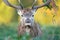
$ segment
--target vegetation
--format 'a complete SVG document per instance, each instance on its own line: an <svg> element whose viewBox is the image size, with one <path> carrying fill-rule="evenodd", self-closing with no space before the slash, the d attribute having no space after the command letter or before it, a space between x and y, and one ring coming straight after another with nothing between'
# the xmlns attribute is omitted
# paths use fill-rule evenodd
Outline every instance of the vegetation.
<svg viewBox="0 0 60 40"><path fill-rule="evenodd" d="M60 0L54 0L56 4L58 10L55 11L54 8L49 9L47 6L41 8L37 10L34 17L36 22L40 23L42 26L41 28L43 33L42 32L42 36L40 38L38 37L33 39L36 40L40 40L38 39L45 40L60 40ZM0 0L0 40L18 40L18 36L17 32L18 24L20 18L16 11L17 10L6 5L5 4L2 0ZM22 2L24 6L24 7L28 8L26 7L31 7L32 3L32 1L28 0L23 0L25 1L22 0ZM27 34L20 37L21 40L26 40L24 39L29 40L30 36L28 36ZM19 5L17 1L18 0L8 0L13 4ZM42 0L38 0L37 2L37 6L38 5L43 3ZM54 14L55 16L53 19ZM51 6L52 5L48 6L51 7ZM47 0L43 0L45 1ZM53 23L54 21L54 25ZM30 2L31 2L31 3L30 4ZM42 10L43 10L43 11L42 12ZM52 26L51 27L51 25L52 25Z"/></svg>
<svg viewBox="0 0 60 40"><path fill-rule="evenodd" d="M45 25L53 24L53 20L52 22L53 19L55 20L55 25L58 24L59 26L60 22L60 0L56 0L58 1L54 0L56 5L58 9L56 13L53 7L52 9L50 6L51 10L46 6L47 7L43 7L39 9L38 9L35 15L35 20L40 23L40 24ZM15 9L8 6L1 0L0 1L0 23L2 23L6 24L11 22L12 21L18 21L19 20L18 15ZM23 7L27 7L25 8L30 7L31 7L32 4L32 0L31 1L27 0L23 0L25 1L22 0L23 5L25 6ZM41 1L43 0L37 0L37 5L41 4L45 2L47 1L45 0ZM13 4L19 5L18 4L17 0L9 0L9 2L11 2ZM53 17L55 15L54 19ZM43 11L42 12L42 10L43 10Z"/></svg>
<svg viewBox="0 0 60 40"><path fill-rule="evenodd" d="M12 40L18 40L17 27L18 24L16 23L12 23L8 25L7 26L3 24L1 25L0 26L0 40L9 40L7 39ZM43 40L60 40L60 26L45 26L41 27L42 31L42 36L40 38L38 37L33 39L36 40L41 40L39 39ZM29 40L30 36L27 35L29 34L26 34L22 36L21 35L20 40Z"/></svg>

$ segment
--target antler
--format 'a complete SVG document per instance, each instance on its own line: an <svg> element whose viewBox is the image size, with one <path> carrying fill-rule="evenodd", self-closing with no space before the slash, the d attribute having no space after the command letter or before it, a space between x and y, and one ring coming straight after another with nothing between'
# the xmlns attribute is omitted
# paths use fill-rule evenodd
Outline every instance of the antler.
<svg viewBox="0 0 60 40"><path fill-rule="evenodd" d="M8 0L3 0L5 4L11 7L18 9L22 9L23 7L22 6L18 6L11 4L10 4Z"/></svg>
<svg viewBox="0 0 60 40"><path fill-rule="evenodd" d="M51 2L51 0L47 0L47 2L41 5L37 6L33 6L32 9L37 9L47 5Z"/></svg>
<svg viewBox="0 0 60 40"><path fill-rule="evenodd" d="M22 5L21 0L18 0L18 1L20 5L20 6L24 8L23 3Z"/></svg>
<svg viewBox="0 0 60 40"><path fill-rule="evenodd" d="M38 0L34 0L33 5L32 3L32 7L34 7L34 5L37 1Z"/></svg>

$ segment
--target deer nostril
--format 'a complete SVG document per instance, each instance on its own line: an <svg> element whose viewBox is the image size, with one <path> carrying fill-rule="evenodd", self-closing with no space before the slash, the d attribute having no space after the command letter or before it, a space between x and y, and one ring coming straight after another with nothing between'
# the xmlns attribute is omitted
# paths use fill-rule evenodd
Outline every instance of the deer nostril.
<svg viewBox="0 0 60 40"><path fill-rule="evenodd" d="M26 20L26 23L30 23L30 19L28 17Z"/></svg>
<svg viewBox="0 0 60 40"><path fill-rule="evenodd" d="M28 20L26 20L26 23L30 23L30 21Z"/></svg>

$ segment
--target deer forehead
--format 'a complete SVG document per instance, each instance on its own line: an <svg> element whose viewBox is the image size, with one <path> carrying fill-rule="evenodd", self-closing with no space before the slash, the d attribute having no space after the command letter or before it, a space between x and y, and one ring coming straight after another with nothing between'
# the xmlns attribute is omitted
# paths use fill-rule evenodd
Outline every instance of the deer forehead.
<svg viewBox="0 0 60 40"><path fill-rule="evenodd" d="M27 8L28 9L23 9L22 12L25 13L31 12L31 9Z"/></svg>
<svg viewBox="0 0 60 40"><path fill-rule="evenodd" d="M32 13L31 9L25 9L21 10L18 10L18 14L21 15L27 14L31 15Z"/></svg>
<svg viewBox="0 0 60 40"><path fill-rule="evenodd" d="M20 9L22 10L18 9L18 11L17 9L18 15L22 16L20 15L26 15L26 14L30 15L34 15L36 11L36 9L33 9L28 8L24 9Z"/></svg>

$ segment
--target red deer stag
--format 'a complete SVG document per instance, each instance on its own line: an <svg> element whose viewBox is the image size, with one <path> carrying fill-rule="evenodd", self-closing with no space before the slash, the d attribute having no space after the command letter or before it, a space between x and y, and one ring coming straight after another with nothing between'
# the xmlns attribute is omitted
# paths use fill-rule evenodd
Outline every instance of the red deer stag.
<svg viewBox="0 0 60 40"><path fill-rule="evenodd" d="M30 37L35 37L40 36L42 32L41 33L41 29L38 23L36 23L34 19L34 15L37 9L43 7L47 5L50 5L48 4L52 1L51 0L47 0L47 2L43 4L38 6L34 6L34 4L35 4L37 0L35 0L31 8L24 8L20 0L17 1L21 4L18 6L14 5L8 2L8 0L3 0L5 3L6 4L11 7L15 8L17 10L18 14L19 16L20 14L20 24L18 26L18 34L19 36L25 34L23 33L27 32L32 36Z"/></svg>

